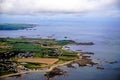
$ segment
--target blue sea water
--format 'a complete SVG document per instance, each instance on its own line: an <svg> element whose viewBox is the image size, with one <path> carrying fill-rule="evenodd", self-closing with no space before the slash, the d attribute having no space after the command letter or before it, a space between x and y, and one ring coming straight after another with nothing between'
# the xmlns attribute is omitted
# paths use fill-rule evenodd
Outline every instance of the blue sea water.
<svg viewBox="0 0 120 80"><path fill-rule="evenodd" d="M84 51L93 52L96 54L92 55L93 60L100 63L100 65L104 67L106 69L102 70L96 69L96 67L95 66L91 67L80 67L76 64L72 64L77 68L68 68L65 66L59 67L67 71L67 75L61 76L57 76L49 80L120 80L120 20L108 20L104 21L100 20L96 21L82 21L78 20L62 21L56 21L52 20L54 21L46 21L36 23L38 24L38 25L32 29L24 30L19 30L7 31L9 30L0 31L0 37L12 37L14 38L22 36L36 38L54 38L60 40L67 39L74 40L78 42L93 42L96 44L92 46L82 46L70 45L70 48L73 50L80 50ZM19 77L12 77L2 80L46 80L46 78L43 73L35 72L37 73L24 74L23 76ZM117 61L118 63L113 64L109 64L105 62L107 61ZM99 60L96 59L101 59ZM52 37L49 37L50 36ZM68 38L65 38L66 37Z"/></svg>

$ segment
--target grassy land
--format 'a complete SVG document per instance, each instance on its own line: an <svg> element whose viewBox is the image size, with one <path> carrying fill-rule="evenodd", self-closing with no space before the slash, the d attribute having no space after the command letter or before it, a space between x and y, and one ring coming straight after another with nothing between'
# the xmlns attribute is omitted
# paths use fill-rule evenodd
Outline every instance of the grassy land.
<svg viewBox="0 0 120 80"><path fill-rule="evenodd" d="M31 28L35 26L36 25L30 24L0 24L0 30L17 30L22 29Z"/></svg>
<svg viewBox="0 0 120 80"><path fill-rule="evenodd" d="M13 48L15 49L19 49L20 51L29 52L40 52L40 47L33 44L27 43L15 43L17 44L13 44Z"/></svg>
<svg viewBox="0 0 120 80"><path fill-rule="evenodd" d="M23 65L27 68L32 69L34 69L43 68L49 66L47 64L37 63L30 63L30 62L26 64Z"/></svg>
<svg viewBox="0 0 120 80"><path fill-rule="evenodd" d="M0 48L3 47L9 46L12 48L2 48L0 51L0 53L10 52L14 51L19 53L20 52L31 52L35 53L34 57L52 57L47 55L54 53L59 53L63 55L64 56L76 56L76 53L75 52L67 51L60 49L62 48L62 44L63 46L68 44L72 44L73 42L65 40L61 40L61 42L59 39L59 41L47 39L30 39L26 38L28 39L16 38L0 38ZM57 49L59 50L56 50Z"/></svg>
<svg viewBox="0 0 120 80"><path fill-rule="evenodd" d="M10 74L14 73L15 72L4 71L6 70L0 70L0 76Z"/></svg>
<svg viewBox="0 0 120 80"><path fill-rule="evenodd" d="M63 62L68 61L74 60L78 58L77 54L76 56L77 53L64 50L62 50L61 54L62 52L62 56L59 56L59 60Z"/></svg>
<svg viewBox="0 0 120 80"><path fill-rule="evenodd" d="M76 52L69 51L65 50L61 50L63 51L61 52L63 55L64 56L76 56Z"/></svg>
<svg viewBox="0 0 120 80"><path fill-rule="evenodd" d="M0 60L5 62L3 62L3 64L8 62L5 61L11 61L11 64L12 62L17 60L17 62L13 62L17 64L17 65L23 62L25 62L28 64L21 64L27 68L32 69L42 68L47 66L50 65L62 63L65 63L63 62L74 60L78 58L75 52L64 50L61 48L65 45L72 44L74 44L74 42L69 40L59 40L45 39L41 39L25 38L0 38ZM25 57L20 59L17 57L16 56L20 54L21 52L22 54L20 55L27 55L25 54L29 55L30 53L34 53L33 58L29 59L29 58L30 57L26 58ZM0 70L1 71L2 71L2 75L12 73L14 72L8 72L7 70ZM55 55L52 55L53 54Z"/></svg>

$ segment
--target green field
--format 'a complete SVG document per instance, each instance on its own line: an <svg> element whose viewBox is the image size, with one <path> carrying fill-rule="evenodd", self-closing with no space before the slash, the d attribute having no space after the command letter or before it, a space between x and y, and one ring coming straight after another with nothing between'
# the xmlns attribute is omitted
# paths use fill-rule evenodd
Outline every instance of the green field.
<svg viewBox="0 0 120 80"><path fill-rule="evenodd" d="M12 51L15 52L19 54L21 52L25 52L23 53L30 52L35 53L34 57L54 57L52 56L48 56L51 55L54 53L58 54L57 53L64 55L62 56L76 56L76 53L74 52L63 50L62 51L62 46L69 44L70 44L74 43L68 40L58 40L60 41L49 39L39 39L25 38L27 39L21 38L0 38L0 45L1 47L5 47L7 46L11 48L1 48L0 53L4 53L7 52L8 54L12 52ZM60 47L55 47L58 46Z"/></svg>
<svg viewBox="0 0 120 80"><path fill-rule="evenodd" d="M5 70L3 69L0 69L0 73L1 72L3 73L0 75L5 75L7 74L14 73L14 71L18 65L22 65L26 68L31 69L36 69L46 67L50 65L48 65L39 63L35 63L27 62L27 64L22 64L19 62L16 61L20 58L32 58L30 57L35 58L52 58L50 59L54 58L59 60L54 64L65 63L63 62L74 60L78 58L77 54L75 53L77 52L74 52L62 49L64 45L73 44L75 43L69 40L59 40L47 39L43 39L27 38L0 38L0 58L1 64L5 64L4 65L0 65L4 67L5 65L6 66ZM10 68L7 68L7 61L12 63L10 64L8 65L13 68L13 71L9 71ZM11 65L13 64L17 64L15 66Z"/></svg>
<svg viewBox="0 0 120 80"><path fill-rule="evenodd" d="M30 24L0 24L0 30L17 30L22 29L31 28L35 26L36 25Z"/></svg>

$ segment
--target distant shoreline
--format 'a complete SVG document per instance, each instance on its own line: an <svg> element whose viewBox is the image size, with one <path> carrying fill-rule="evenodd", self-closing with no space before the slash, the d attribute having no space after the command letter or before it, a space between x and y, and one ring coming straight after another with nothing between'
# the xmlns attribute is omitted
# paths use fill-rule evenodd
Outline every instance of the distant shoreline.
<svg viewBox="0 0 120 80"><path fill-rule="evenodd" d="M16 24L18 23L14 24L10 23L12 24L3 23L5 24L0 24L0 30L22 30L35 27L37 25L33 24Z"/></svg>

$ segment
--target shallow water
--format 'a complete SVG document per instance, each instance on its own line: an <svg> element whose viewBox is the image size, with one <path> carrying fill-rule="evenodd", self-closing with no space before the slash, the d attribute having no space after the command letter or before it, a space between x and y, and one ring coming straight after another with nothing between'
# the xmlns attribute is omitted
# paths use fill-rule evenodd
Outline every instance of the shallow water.
<svg viewBox="0 0 120 80"><path fill-rule="evenodd" d="M49 80L120 80L120 40L120 23L118 22L112 22L108 23L106 22L90 23L70 22L64 23L66 22L60 23L51 22L51 23L42 24L38 24L38 26L31 30L21 30L5 31L0 31L0 37L18 37L22 36L36 38L49 38L48 36L52 36L50 38L61 39L67 39L74 40L78 42L93 42L96 44L92 46L82 46L70 45L70 48L73 50L80 50L84 51L93 52L96 54L92 55L92 59L96 62L99 62L101 66L105 68L106 69L102 70L96 69L96 66L91 67L85 66L87 67L80 67L76 64L72 64L76 67L74 68L67 68L66 66L60 67L62 69L68 72L67 73L66 75L57 76ZM39 72L35 73L25 74L20 77L13 77L2 79L5 80L44 80L48 79L43 75L46 73L40 73ZM106 61L116 61L119 63L112 64L106 63ZM67 36L67 38L64 37ZM98 60L99 59L101 60Z"/></svg>

